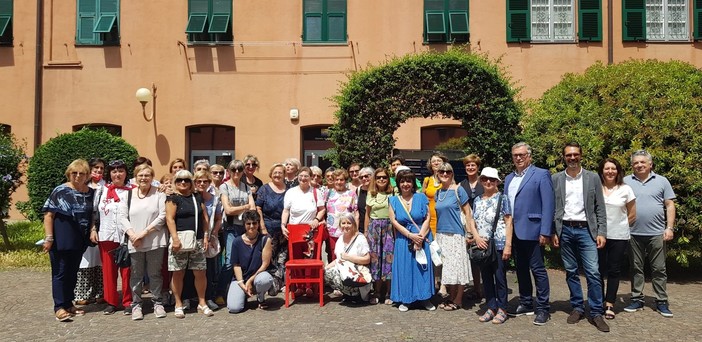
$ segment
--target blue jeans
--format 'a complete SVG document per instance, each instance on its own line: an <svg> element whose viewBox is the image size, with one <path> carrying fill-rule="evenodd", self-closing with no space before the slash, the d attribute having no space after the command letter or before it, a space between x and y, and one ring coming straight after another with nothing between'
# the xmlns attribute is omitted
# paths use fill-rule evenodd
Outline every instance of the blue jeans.
<svg viewBox="0 0 702 342"><path fill-rule="evenodd" d="M233 274L233 266L231 262L232 256L232 249L234 241L239 235L236 230L232 229L222 230L225 238L224 253L223 251L224 257L223 264L221 270L219 274L219 278L217 286L217 296L226 297L227 293L227 288L231 281Z"/></svg>
<svg viewBox="0 0 702 342"><path fill-rule="evenodd" d="M483 282L483 287L487 308L497 312L497 308L507 311L507 304L508 286L506 276L506 267L509 261L502 260L503 250L496 250L497 254L497 262L490 265L485 265L480 269Z"/></svg>
<svg viewBox="0 0 702 342"><path fill-rule="evenodd" d="M583 294L578 272L578 262L580 259L585 274L588 291L588 302L590 309L590 316L594 318L603 314L603 295L599 269L597 246L587 227L572 227L564 224L560 238L560 246L562 259L566 270L566 279L570 292L570 302L573 309L585 313L584 307Z"/></svg>

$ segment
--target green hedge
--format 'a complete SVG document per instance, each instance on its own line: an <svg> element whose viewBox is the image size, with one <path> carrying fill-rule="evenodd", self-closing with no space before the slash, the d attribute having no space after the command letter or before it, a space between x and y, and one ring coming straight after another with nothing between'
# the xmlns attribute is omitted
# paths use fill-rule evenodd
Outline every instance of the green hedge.
<svg viewBox="0 0 702 342"><path fill-rule="evenodd" d="M326 156L337 165L345 166L355 161L374 166L386 165L395 143L393 134L402 123L411 118L453 118L461 121L468 134L465 140L466 152L479 154L486 165L502 167L505 172L510 162L508 151L515 142L520 131L519 122L523 109L515 99L517 92L499 65L499 61L494 61L483 55L468 53L457 48L444 53L429 52L391 59L384 64L353 73L341 87L340 94L332 98L339 108L335 114L337 121L330 129L331 139L336 147Z"/></svg>
<svg viewBox="0 0 702 342"><path fill-rule="evenodd" d="M702 221L702 170L700 166L702 153L702 71L687 63L676 61L664 62L653 60L633 60L610 66L598 64L591 67L583 74L566 74L560 83L544 93L541 99L530 104L531 114L523 118L524 138L534 149L534 162L538 165L548 166L554 172L564 169L561 157L563 145L569 141L577 141L583 148L583 167L594 170L602 159L610 157L620 160L627 174L631 174L630 157L633 151L644 148L653 155L655 172L669 178L677 197L677 231L668 252L681 265L689 265L692 257L697 265L701 255L700 229Z"/></svg>
<svg viewBox="0 0 702 342"><path fill-rule="evenodd" d="M26 143L22 142L18 142L13 135L0 130L0 219L8 217L11 201L11 197L18 187L24 183L23 176L26 170L26 163L27 157L25 154Z"/></svg>
<svg viewBox="0 0 702 342"><path fill-rule="evenodd" d="M138 153L135 148L120 137L112 135L104 130L94 130L85 128L77 132L62 134L49 140L38 148L30 160L28 172L28 183L29 201L17 204L18 209L29 219L34 220L41 218L41 208L51 192L57 185L66 182L65 172L66 168L73 160L81 158L87 160L94 157L103 158L107 163L111 160L121 159L129 166L137 159ZM131 177L132 170L128 167L128 177Z"/></svg>

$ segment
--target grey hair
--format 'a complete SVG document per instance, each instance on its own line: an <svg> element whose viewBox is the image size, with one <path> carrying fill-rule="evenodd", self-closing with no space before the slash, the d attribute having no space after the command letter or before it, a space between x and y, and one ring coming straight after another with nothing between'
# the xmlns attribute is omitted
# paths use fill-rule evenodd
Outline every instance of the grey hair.
<svg viewBox="0 0 702 342"><path fill-rule="evenodd" d="M652 163L652 155L648 152L647 151L642 149L643 150L638 150L633 153L631 157L631 162L633 165L634 159L635 157L642 156L646 157L649 163Z"/></svg>
<svg viewBox="0 0 702 342"><path fill-rule="evenodd" d="M242 169L242 171L244 167L244 163L240 160L233 160L229 163L228 168L229 170L238 169Z"/></svg>
<svg viewBox="0 0 702 342"><path fill-rule="evenodd" d="M205 168L210 168L209 160L205 159L200 159L195 162L193 166L193 170L197 169L198 166L203 165L207 167Z"/></svg>
<svg viewBox="0 0 702 342"><path fill-rule="evenodd" d="M526 147L527 151L527 152L530 156L532 153L532 148L527 143L522 141L523 142L519 142L512 146L511 150L513 151L514 150L521 147Z"/></svg>
<svg viewBox="0 0 702 342"><path fill-rule="evenodd" d="M310 166L310 169L313 174L318 174L322 176L323 178L324 174L323 171L317 166Z"/></svg>
<svg viewBox="0 0 702 342"><path fill-rule="evenodd" d="M301 162L296 158L286 158L283 164L291 164L295 166L298 170L301 168Z"/></svg>
<svg viewBox="0 0 702 342"><path fill-rule="evenodd" d="M359 176L363 174L367 174L372 176L373 175L375 170L373 168L369 167L363 167L359 172Z"/></svg>

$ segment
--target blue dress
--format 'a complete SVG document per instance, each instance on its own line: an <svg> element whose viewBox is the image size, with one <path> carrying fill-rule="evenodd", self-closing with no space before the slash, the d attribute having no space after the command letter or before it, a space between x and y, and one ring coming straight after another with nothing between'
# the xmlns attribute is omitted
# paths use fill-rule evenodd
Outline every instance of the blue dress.
<svg viewBox="0 0 702 342"><path fill-rule="evenodd" d="M409 239L401 234L396 234L394 249L394 257L392 267L393 278L391 284L391 300L395 302L409 304L419 300L428 300L434 295L434 282L433 267L429 247L429 243L434 239L429 230L427 238L429 242L424 242L424 250L428 260L428 265L420 265L415 261L414 252L410 252L408 245ZM398 196L390 197L389 203L394 212L396 221L413 233L419 233L421 225L428 213L428 198L423 194L414 194L410 211L411 221ZM420 227L416 227L412 222L413 219Z"/></svg>

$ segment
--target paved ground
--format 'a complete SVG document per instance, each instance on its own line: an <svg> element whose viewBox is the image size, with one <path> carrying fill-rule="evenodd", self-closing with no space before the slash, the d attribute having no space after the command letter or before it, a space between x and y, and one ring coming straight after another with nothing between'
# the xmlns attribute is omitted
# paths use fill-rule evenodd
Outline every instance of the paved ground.
<svg viewBox="0 0 702 342"><path fill-rule="evenodd" d="M453 312L414 310L401 314L396 308L384 305L352 307L328 300L322 309L314 302L301 301L287 309L283 305L283 295L270 299L271 309L267 311L251 309L235 316L222 309L210 318L194 313L181 320L174 318L171 311L166 319L157 319L149 312L143 321L132 322L130 317L121 315L105 316L101 314L102 305L87 306L88 314L67 323L59 323L53 319L49 272L20 270L0 272L0 318L3 328L0 332L0 341L61 341L77 339L81 341L185 341L218 340L347 341L441 340L457 341L480 340L535 341L702 341L702 326L698 317L702 303L702 282L668 283L668 289L674 318L666 319L651 309L653 298L647 298L647 309L636 313L620 312L610 324L612 331L608 334L601 333L585 321L569 326L565 321L570 309L563 271L549 270L552 289L552 319L546 326L538 327L531 323L533 316L510 319L501 326L478 322L478 313L483 311L482 303L467 303L463 310ZM516 293L515 274L510 274L511 288ZM620 293L628 292L629 282L622 282ZM625 305L621 301L617 306L617 312ZM645 292L650 292L650 283L646 283ZM514 294L510 294L511 304L515 303ZM628 300L628 294L619 300Z"/></svg>

